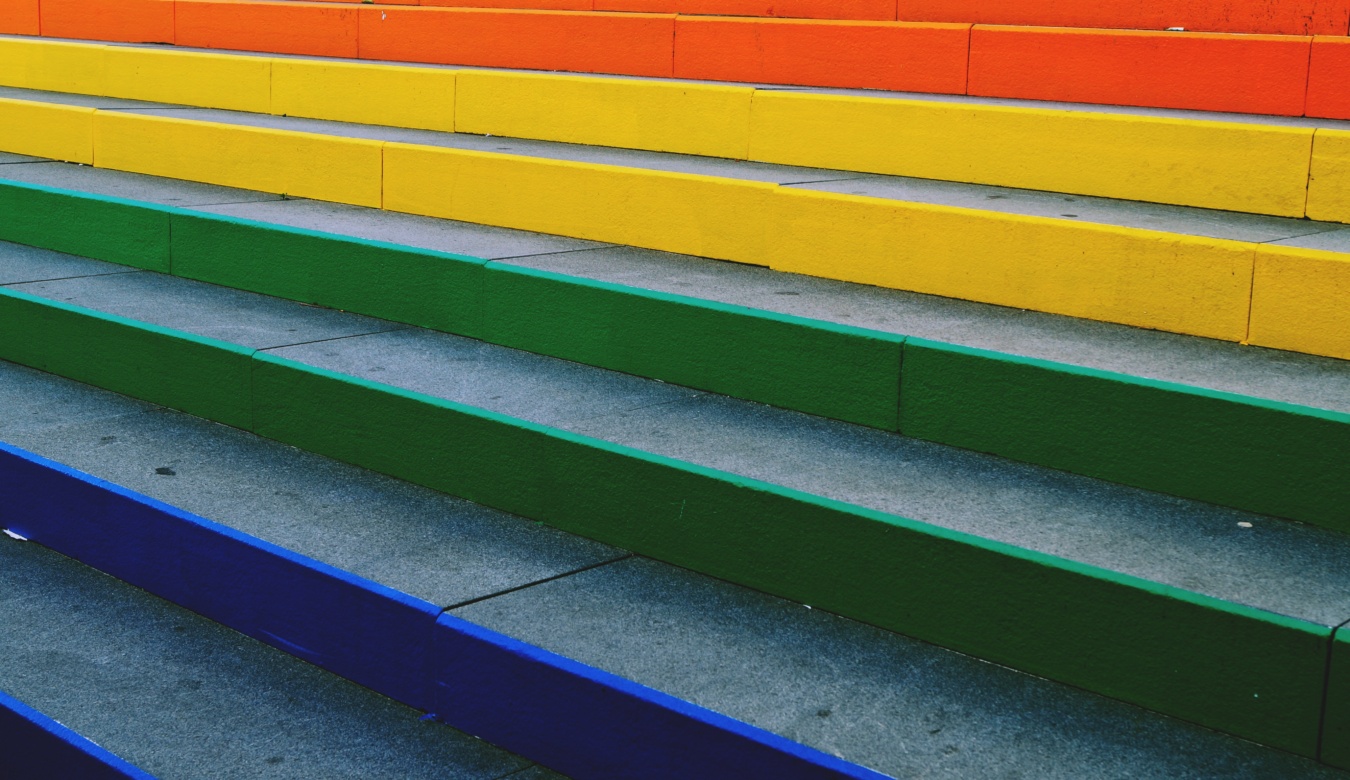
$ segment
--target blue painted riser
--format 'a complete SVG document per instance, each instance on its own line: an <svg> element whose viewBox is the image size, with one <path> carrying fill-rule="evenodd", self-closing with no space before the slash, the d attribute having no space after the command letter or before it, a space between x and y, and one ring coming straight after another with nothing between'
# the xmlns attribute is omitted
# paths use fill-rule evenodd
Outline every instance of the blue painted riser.
<svg viewBox="0 0 1350 780"><path fill-rule="evenodd" d="M0 499L13 532L413 707L434 713L436 719L579 780L661 780L774 778L778 780L882 780L884 776L727 717L448 615L438 607L0 442ZM54 776L18 771L14 778ZM93 777L143 777L147 775L89 775Z"/></svg>

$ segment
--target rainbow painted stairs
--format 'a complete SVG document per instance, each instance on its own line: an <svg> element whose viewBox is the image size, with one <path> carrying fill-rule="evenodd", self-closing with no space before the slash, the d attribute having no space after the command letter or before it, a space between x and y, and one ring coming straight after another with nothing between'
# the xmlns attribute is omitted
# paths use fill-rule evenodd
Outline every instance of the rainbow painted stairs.
<svg viewBox="0 0 1350 780"><path fill-rule="evenodd" d="M1350 522L1350 0L1188 0L1074 4L1044 0L508 0L366 3L218 0L15 0L0 8L0 558L0 777L226 778L1333 778L1350 764Z"/></svg>

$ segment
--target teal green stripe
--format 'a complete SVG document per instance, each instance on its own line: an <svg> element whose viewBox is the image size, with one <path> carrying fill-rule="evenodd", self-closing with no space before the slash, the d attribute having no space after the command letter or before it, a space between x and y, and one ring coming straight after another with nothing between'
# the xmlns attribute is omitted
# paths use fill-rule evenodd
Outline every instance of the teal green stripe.
<svg viewBox="0 0 1350 780"><path fill-rule="evenodd" d="M253 351L227 343L158 327L14 291L0 288L0 358L242 428L251 427L250 357Z"/></svg>
<svg viewBox="0 0 1350 780"><path fill-rule="evenodd" d="M1303 754L1315 751L1330 629L982 539L311 367L229 345L9 291L0 291L0 356L241 427L292 444L551 524L667 561Z"/></svg>
<svg viewBox="0 0 1350 780"><path fill-rule="evenodd" d="M590 280L582 280L549 272L492 264L486 279L484 338L491 342L587 364L892 431L898 426L900 356L903 337Z"/></svg>
<svg viewBox="0 0 1350 780"><path fill-rule="evenodd" d="M1350 531L1350 415L969 348L911 338L906 344L902 391L901 432L907 435L1181 496Z"/></svg>
<svg viewBox="0 0 1350 780"><path fill-rule="evenodd" d="M0 182L0 240L14 242L164 273L170 271L169 219L174 210L122 199L80 194L48 187L11 182Z"/></svg>
<svg viewBox="0 0 1350 780"><path fill-rule="evenodd" d="M1296 752L1311 756L1315 748L1328 629L1126 576L497 415L260 354L254 367L258 434L524 516L672 563Z"/></svg>

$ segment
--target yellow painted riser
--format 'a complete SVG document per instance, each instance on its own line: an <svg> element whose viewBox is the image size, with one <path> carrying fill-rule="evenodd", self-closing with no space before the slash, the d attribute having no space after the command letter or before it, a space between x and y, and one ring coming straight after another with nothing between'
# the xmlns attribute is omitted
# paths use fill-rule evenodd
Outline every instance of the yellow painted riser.
<svg viewBox="0 0 1350 780"><path fill-rule="evenodd" d="M98 111L93 123L94 164L99 167L378 208L382 205L381 190L383 180L380 142L177 119Z"/></svg>
<svg viewBox="0 0 1350 780"><path fill-rule="evenodd" d="M112 96L323 119L612 146L937 179L1266 214L1350 222L1350 171L1343 141L1321 142L1313 155L1314 129L1080 112L814 94L648 80L425 68L156 50L23 39L0 39L0 83L10 86Z"/></svg>
<svg viewBox="0 0 1350 780"><path fill-rule="evenodd" d="M0 100L0 150L36 154L47 139L24 123L88 117L85 134L60 141L67 153L93 148L93 163L103 167L515 228L768 266L780 270L1074 316L1350 359L1350 274L1342 255L1083 223L801 190L737 180L459 150L386 143L86 109L57 109L21 101ZM1258 294L1252 306L1253 266Z"/></svg>

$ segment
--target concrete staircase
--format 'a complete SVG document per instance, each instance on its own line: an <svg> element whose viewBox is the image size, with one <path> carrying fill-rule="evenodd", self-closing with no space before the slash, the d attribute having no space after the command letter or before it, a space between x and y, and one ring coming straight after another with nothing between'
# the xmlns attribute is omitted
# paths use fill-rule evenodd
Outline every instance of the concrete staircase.
<svg viewBox="0 0 1350 780"><path fill-rule="evenodd" d="M55 737L44 756L91 756L115 776L528 777L554 770L571 777L1329 777L1350 766L1350 665L1339 629L1350 615L1350 215L1340 123L1332 119L1072 104L410 66L5 38L0 54L0 358L3 524L17 540L2 545L7 664L0 685L25 723ZM385 14L387 6L177 2L235 8L240 29L259 31L251 13ZM125 767L39 712L140 768ZM69 604L108 604L93 621Z"/></svg>

